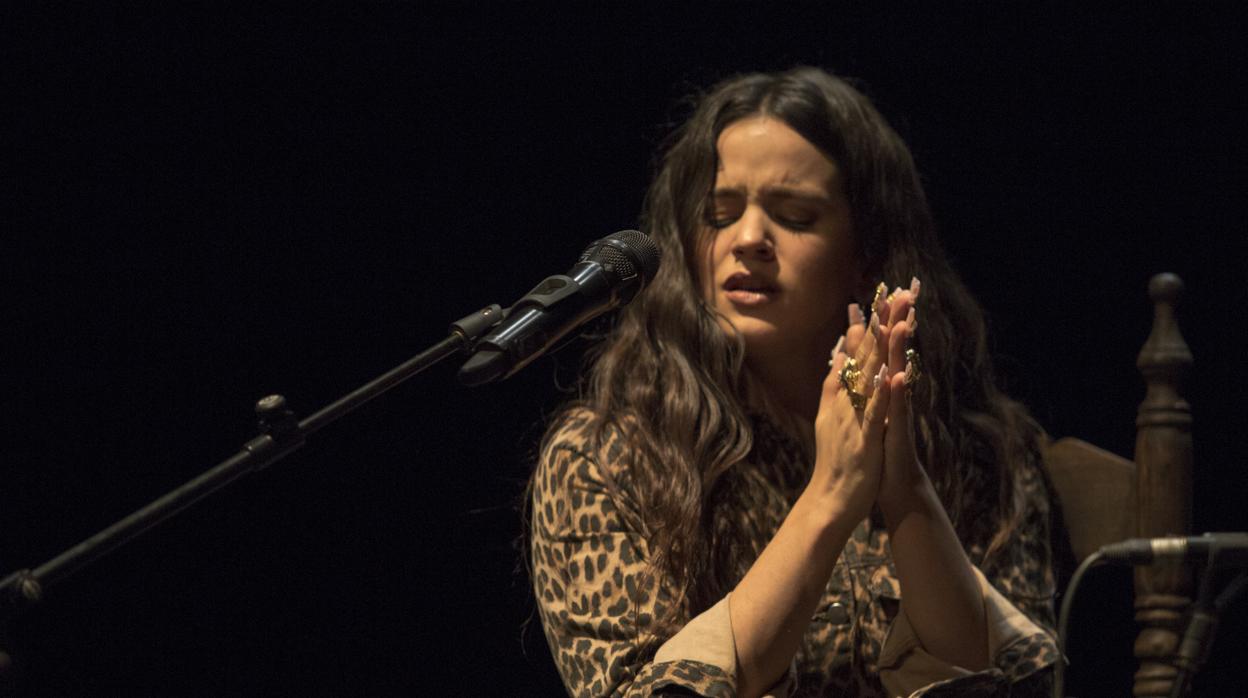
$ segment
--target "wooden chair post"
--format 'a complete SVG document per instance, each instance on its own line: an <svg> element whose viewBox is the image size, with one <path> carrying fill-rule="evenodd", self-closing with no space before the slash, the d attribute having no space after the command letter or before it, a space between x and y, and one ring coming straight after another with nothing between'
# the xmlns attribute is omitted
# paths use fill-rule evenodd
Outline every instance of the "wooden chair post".
<svg viewBox="0 0 1248 698"><path fill-rule="evenodd" d="M1176 324L1175 309L1184 288L1180 277L1169 273L1153 276L1148 287L1155 311L1153 328L1136 361L1148 388L1138 411L1135 461L1137 468L1136 517L1138 537L1149 537L1191 533L1192 465L1191 409L1182 395L1183 382L1194 360ZM1160 564L1136 569L1136 619L1141 628L1133 649L1139 663L1133 690L1134 696L1168 696L1176 674L1174 659L1182 632L1182 616L1191 602L1191 576L1182 564Z"/></svg>

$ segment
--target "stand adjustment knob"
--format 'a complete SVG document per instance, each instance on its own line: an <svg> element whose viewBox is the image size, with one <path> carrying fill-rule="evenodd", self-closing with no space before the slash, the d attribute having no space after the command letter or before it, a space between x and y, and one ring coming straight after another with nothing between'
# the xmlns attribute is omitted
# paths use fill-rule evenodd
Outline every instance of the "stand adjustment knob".
<svg viewBox="0 0 1248 698"><path fill-rule="evenodd" d="M256 403L255 410L258 420L260 430L280 442L294 434L299 428L293 412L287 406L286 399L281 395L274 394L262 398Z"/></svg>

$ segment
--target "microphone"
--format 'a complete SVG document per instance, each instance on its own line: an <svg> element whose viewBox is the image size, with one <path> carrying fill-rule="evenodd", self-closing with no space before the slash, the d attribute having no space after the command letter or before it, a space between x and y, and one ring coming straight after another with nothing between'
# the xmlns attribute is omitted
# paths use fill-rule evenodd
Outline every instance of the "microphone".
<svg viewBox="0 0 1248 698"><path fill-rule="evenodd" d="M624 230L612 234L590 244L567 274L549 276L508 310L506 318L476 344L474 353L459 371L458 377L464 385L475 386L507 378L539 356L570 331L607 311L626 304L655 276L660 264L660 252L657 245L646 235L636 230Z"/></svg>
<svg viewBox="0 0 1248 698"><path fill-rule="evenodd" d="M1216 552L1217 562L1233 565L1248 565L1248 532L1218 532L1192 537L1173 536L1147 539L1137 538L1103 546L1099 552L1110 562L1137 565L1142 565L1164 560L1183 561L1203 561Z"/></svg>

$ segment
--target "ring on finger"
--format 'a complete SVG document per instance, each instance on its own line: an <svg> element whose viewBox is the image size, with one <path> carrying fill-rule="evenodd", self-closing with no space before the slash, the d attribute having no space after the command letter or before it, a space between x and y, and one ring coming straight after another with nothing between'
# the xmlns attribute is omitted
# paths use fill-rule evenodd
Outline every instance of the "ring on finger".
<svg viewBox="0 0 1248 698"><path fill-rule="evenodd" d="M922 364L919 352L912 348L905 351L906 363L906 368L904 376L904 383L908 390L912 389L922 375Z"/></svg>
<svg viewBox="0 0 1248 698"><path fill-rule="evenodd" d="M861 410L865 408L868 398L857 389L862 376L862 372L856 359L851 357L846 359L845 363L840 372L840 381L846 392L854 409Z"/></svg>

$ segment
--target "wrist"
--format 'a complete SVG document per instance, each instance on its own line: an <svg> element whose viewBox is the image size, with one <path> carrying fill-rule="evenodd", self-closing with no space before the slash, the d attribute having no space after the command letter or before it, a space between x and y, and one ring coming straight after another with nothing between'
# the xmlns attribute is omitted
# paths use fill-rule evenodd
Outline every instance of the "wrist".
<svg viewBox="0 0 1248 698"><path fill-rule="evenodd" d="M909 513L941 506L933 486L924 469L916 461L903 472L889 474L882 486L877 502L888 525L891 529Z"/></svg>
<svg viewBox="0 0 1248 698"><path fill-rule="evenodd" d="M829 531L840 530L850 531L869 514L872 503L871 498L856 491L857 488L841 479L834 482L827 478L820 478L818 470L794 504L792 512L801 517L810 525Z"/></svg>

